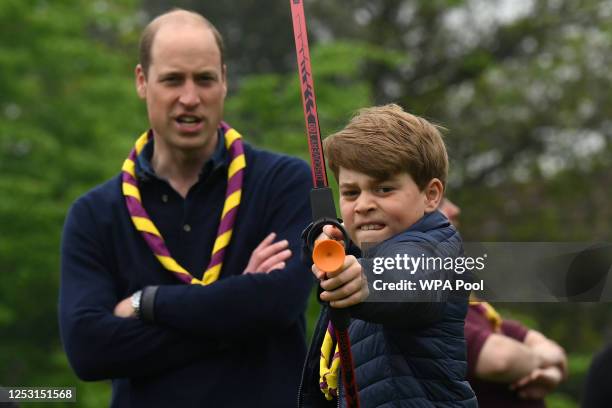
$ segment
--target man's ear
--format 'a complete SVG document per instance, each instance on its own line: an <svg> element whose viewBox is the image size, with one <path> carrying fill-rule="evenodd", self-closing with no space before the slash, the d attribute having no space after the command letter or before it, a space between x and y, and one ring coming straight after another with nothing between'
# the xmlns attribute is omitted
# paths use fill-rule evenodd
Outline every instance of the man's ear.
<svg viewBox="0 0 612 408"><path fill-rule="evenodd" d="M224 93L224 98L226 97L227 93L227 68L226 64L223 64L222 69L222 77Z"/></svg>
<svg viewBox="0 0 612 408"><path fill-rule="evenodd" d="M435 211L439 206L443 196L444 187L441 181L437 178L433 178L427 185L424 190L425 212L428 213Z"/></svg>
<svg viewBox="0 0 612 408"><path fill-rule="evenodd" d="M142 66L138 64L135 69L135 81L136 89L138 94L141 99L146 99L147 80Z"/></svg>

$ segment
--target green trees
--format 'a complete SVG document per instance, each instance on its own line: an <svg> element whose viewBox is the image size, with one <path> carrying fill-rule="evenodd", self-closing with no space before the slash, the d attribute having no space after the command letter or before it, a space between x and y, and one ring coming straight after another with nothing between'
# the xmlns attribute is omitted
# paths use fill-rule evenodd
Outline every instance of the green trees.
<svg viewBox="0 0 612 408"><path fill-rule="evenodd" d="M133 45L135 17L133 2L96 3L81 1L56 1L52 2L11 0L0 3L0 78L0 188L3 194L0 203L0 385L70 385L77 381L68 369L60 347L56 314L59 274L59 256L60 236L64 217L70 203L79 195L119 169L133 139L145 125L130 77L133 62L122 48Z"/></svg>

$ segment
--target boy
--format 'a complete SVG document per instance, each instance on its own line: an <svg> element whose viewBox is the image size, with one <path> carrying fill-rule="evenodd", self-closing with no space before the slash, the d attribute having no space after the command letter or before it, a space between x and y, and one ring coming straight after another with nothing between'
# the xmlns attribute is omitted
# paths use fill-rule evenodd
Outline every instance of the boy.
<svg viewBox="0 0 612 408"><path fill-rule="evenodd" d="M349 248L358 258L365 244L378 243L368 251L369 257L422 256L423 248L416 249L416 244L444 244L447 256L456 257L462 253L461 238L445 217L436 210L442 198L448 169L448 159L444 144L437 128L423 119L404 112L400 106L391 105L362 109L343 130L325 139L324 148L328 163L339 183L341 212L346 230L356 248ZM355 256L347 255L342 271L325 274L313 265L313 273L321 282L320 299L337 308L349 308L352 320L349 330L361 407L477 407L476 399L465 377L467 368L463 329L468 297L452 302L363 302L371 292L362 267ZM329 351L321 348L328 326L328 307L323 307L304 368L297 406L310 407L345 406L340 373L331 365ZM333 239L342 239L341 232L332 227L324 227L324 235ZM419 270L405 276L420 277L429 272Z"/></svg>

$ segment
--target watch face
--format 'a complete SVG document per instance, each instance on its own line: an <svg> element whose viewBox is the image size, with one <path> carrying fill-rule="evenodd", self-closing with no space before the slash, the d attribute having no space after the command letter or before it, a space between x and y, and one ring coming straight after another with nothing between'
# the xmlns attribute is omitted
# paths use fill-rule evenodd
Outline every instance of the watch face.
<svg viewBox="0 0 612 408"><path fill-rule="evenodd" d="M138 316L140 311L140 306L142 293L141 291L137 291L132 295L131 299L131 303L135 313L137 317Z"/></svg>

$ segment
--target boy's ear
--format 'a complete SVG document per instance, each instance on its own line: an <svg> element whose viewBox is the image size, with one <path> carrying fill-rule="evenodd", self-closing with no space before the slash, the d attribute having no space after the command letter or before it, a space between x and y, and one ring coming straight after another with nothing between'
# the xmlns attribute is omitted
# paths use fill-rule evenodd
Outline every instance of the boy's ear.
<svg viewBox="0 0 612 408"><path fill-rule="evenodd" d="M427 185L424 190L425 196L425 212L428 213L432 212L436 210L440 204L443 196L444 187L441 181L437 178L433 178Z"/></svg>

